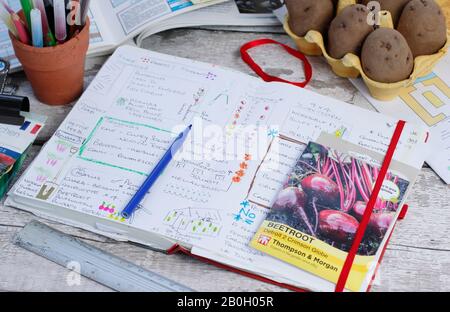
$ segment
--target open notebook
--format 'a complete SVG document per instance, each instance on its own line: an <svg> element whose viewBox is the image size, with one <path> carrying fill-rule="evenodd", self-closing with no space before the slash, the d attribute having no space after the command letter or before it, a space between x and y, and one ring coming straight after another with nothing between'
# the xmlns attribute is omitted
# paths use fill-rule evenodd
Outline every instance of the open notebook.
<svg viewBox="0 0 450 312"><path fill-rule="evenodd" d="M178 245L196 255L281 283L312 290L325 291L334 290L333 283L252 249L249 244L306 145L327 133L337 139L381 155L385 153L395 128L397 120L286 84L264 82L257 78L217 66L125 46L116 50L56 132L11 191L6 204L120 240L129 240L167 251ZM187 124L193 124L193 129L183 148L156 183L130 220L120 218L121 211L175 137ZM395 161L408 168L408 193L424 161L426 148L427 130L407 123L394 157ZM370 268L366 275L372 277L374 268ZM382 247L373 260L378 262ZM366 290L368 285L364 283L359 290Z"/></svg>

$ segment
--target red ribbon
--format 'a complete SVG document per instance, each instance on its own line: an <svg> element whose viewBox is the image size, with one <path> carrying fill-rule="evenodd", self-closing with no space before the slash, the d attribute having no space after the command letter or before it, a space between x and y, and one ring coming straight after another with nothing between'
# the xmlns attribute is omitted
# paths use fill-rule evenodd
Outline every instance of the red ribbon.
<svg viewBox="0 0 450 312"><path fill-rule="evenodd" d="M375 205L377 199L394 154L405 125L405 121L400 120L398 123L388 149L373 190L359 226L350 250L345 261L335 288L335 292L343 292L356 255L358 251L361 242L363 238Z"/></svg>
<svg viewBox="0 0 450 312"><path fill-rule="evenodd" d="M271 39L258 39L244 44L241 48L241 56L244 62L248 64L252 70L266 82L282 82L287 83L303 88L309 83L312 77L312 67L307 58L303 54L296 50L284 44L278 42ZM294 82L288 81L278 77L272 76L266 73L249 55L248 50L260 46L267 44L275 44L280 46L290 54L295 57L299 59L303 62L304 66L305 77L305 81L301 82Z"/></svg>

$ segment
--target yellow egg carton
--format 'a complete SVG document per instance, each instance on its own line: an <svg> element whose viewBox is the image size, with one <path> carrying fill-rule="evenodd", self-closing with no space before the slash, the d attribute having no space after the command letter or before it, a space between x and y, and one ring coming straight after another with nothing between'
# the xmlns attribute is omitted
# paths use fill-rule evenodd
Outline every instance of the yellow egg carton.
<svg viewBox="0 0 450 312"><path fill-rule="evenodd" d="M353 53L349 53L341 59L336 59L331 57L326 50L323 36L320 32L313 30L309 31L304 37L300 37L293 33L289 26L289 16L285 17L284 28L287 33L295 42L300 52L307 55L314 56L318 56L323 55L336 75L346 78L356 78L361 76L373 97L379 100L386 101L391 100L399 95L403 89L412 86L417 78L425 76L431 73L437 62L447 53L450 43L450 32L448 29L447 42L443 48L433 55L419 56L414 59L414 70L408 79L394 83L383 83L372 80L363 71L360 58ZM380 23L381 27L394 28L392 18L390 12L386 11L380 11ZM356 0L341 0L338 2L337 13L349 5L356 4ZM442 6L447 0L436 0L437 3Z"/></svg>

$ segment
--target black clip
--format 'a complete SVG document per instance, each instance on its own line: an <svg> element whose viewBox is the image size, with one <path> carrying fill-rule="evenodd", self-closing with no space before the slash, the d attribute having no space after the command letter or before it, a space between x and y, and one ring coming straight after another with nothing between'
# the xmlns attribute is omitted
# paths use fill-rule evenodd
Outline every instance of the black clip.
<svg viewBox="0 0 450 312"><path fill-rule="evenodd" d="M21 112L30 112L30 103L28 98L19 96L12 95L15 91L17 87L10 87L11 91L5 94L5 89L7 85L7 77L10 68L9 64L6 60L0 59L0 101L0 123L21 126L25 121L25 117L21 116Z"/></svg>

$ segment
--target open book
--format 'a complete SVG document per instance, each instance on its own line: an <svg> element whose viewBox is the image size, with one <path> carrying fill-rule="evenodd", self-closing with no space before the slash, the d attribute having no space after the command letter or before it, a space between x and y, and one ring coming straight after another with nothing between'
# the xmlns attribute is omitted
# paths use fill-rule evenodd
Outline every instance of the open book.
<svg viewBox="0 0 450 312"><path fill-rule="evenodd" d="M196 255L284 284L312 290L330 291L334 289L332 282L257 251L248 245L265 218L277 195L307 144L327 133L343 142L347 142L373 153L385 155L398 120L282 83L267 83L257 78L217 66L157 53L124 45L116 50L56 132L10 192L6 204L43 216L121 240L129 240L167 251L178 245ZM397 174L409 182L400 203L401 207L423 164L426 153L427 129L407 123L394 156L395 162L400 164ZM129 220L121 218L121 211L177 135L189 124L193 125L190 137ZM375 270L371 266L365 275L371 277ZM357 290L366 290L368 285L364 284ZM382 247L373 260L378 261Z"/></svg>
<svg viewBox="0 0 450 312"><path fill-rule="evenodd" d="M138 36L138 44L148 36L165 30L177 28L211 25L216 26L263 26L280 25L278 21L269 9L249 10L232 0L139 0L135 1L129 0L97 0L91 2L90 12L89 16L91 20L91 37L88 55L94 55L109 54L118 46ZM20 64L15 57L6 26L0 23L0 57L9 61L12 70L20 68ZM6 0L12 9L16 11L20 10L20 0Z"/></svg>

